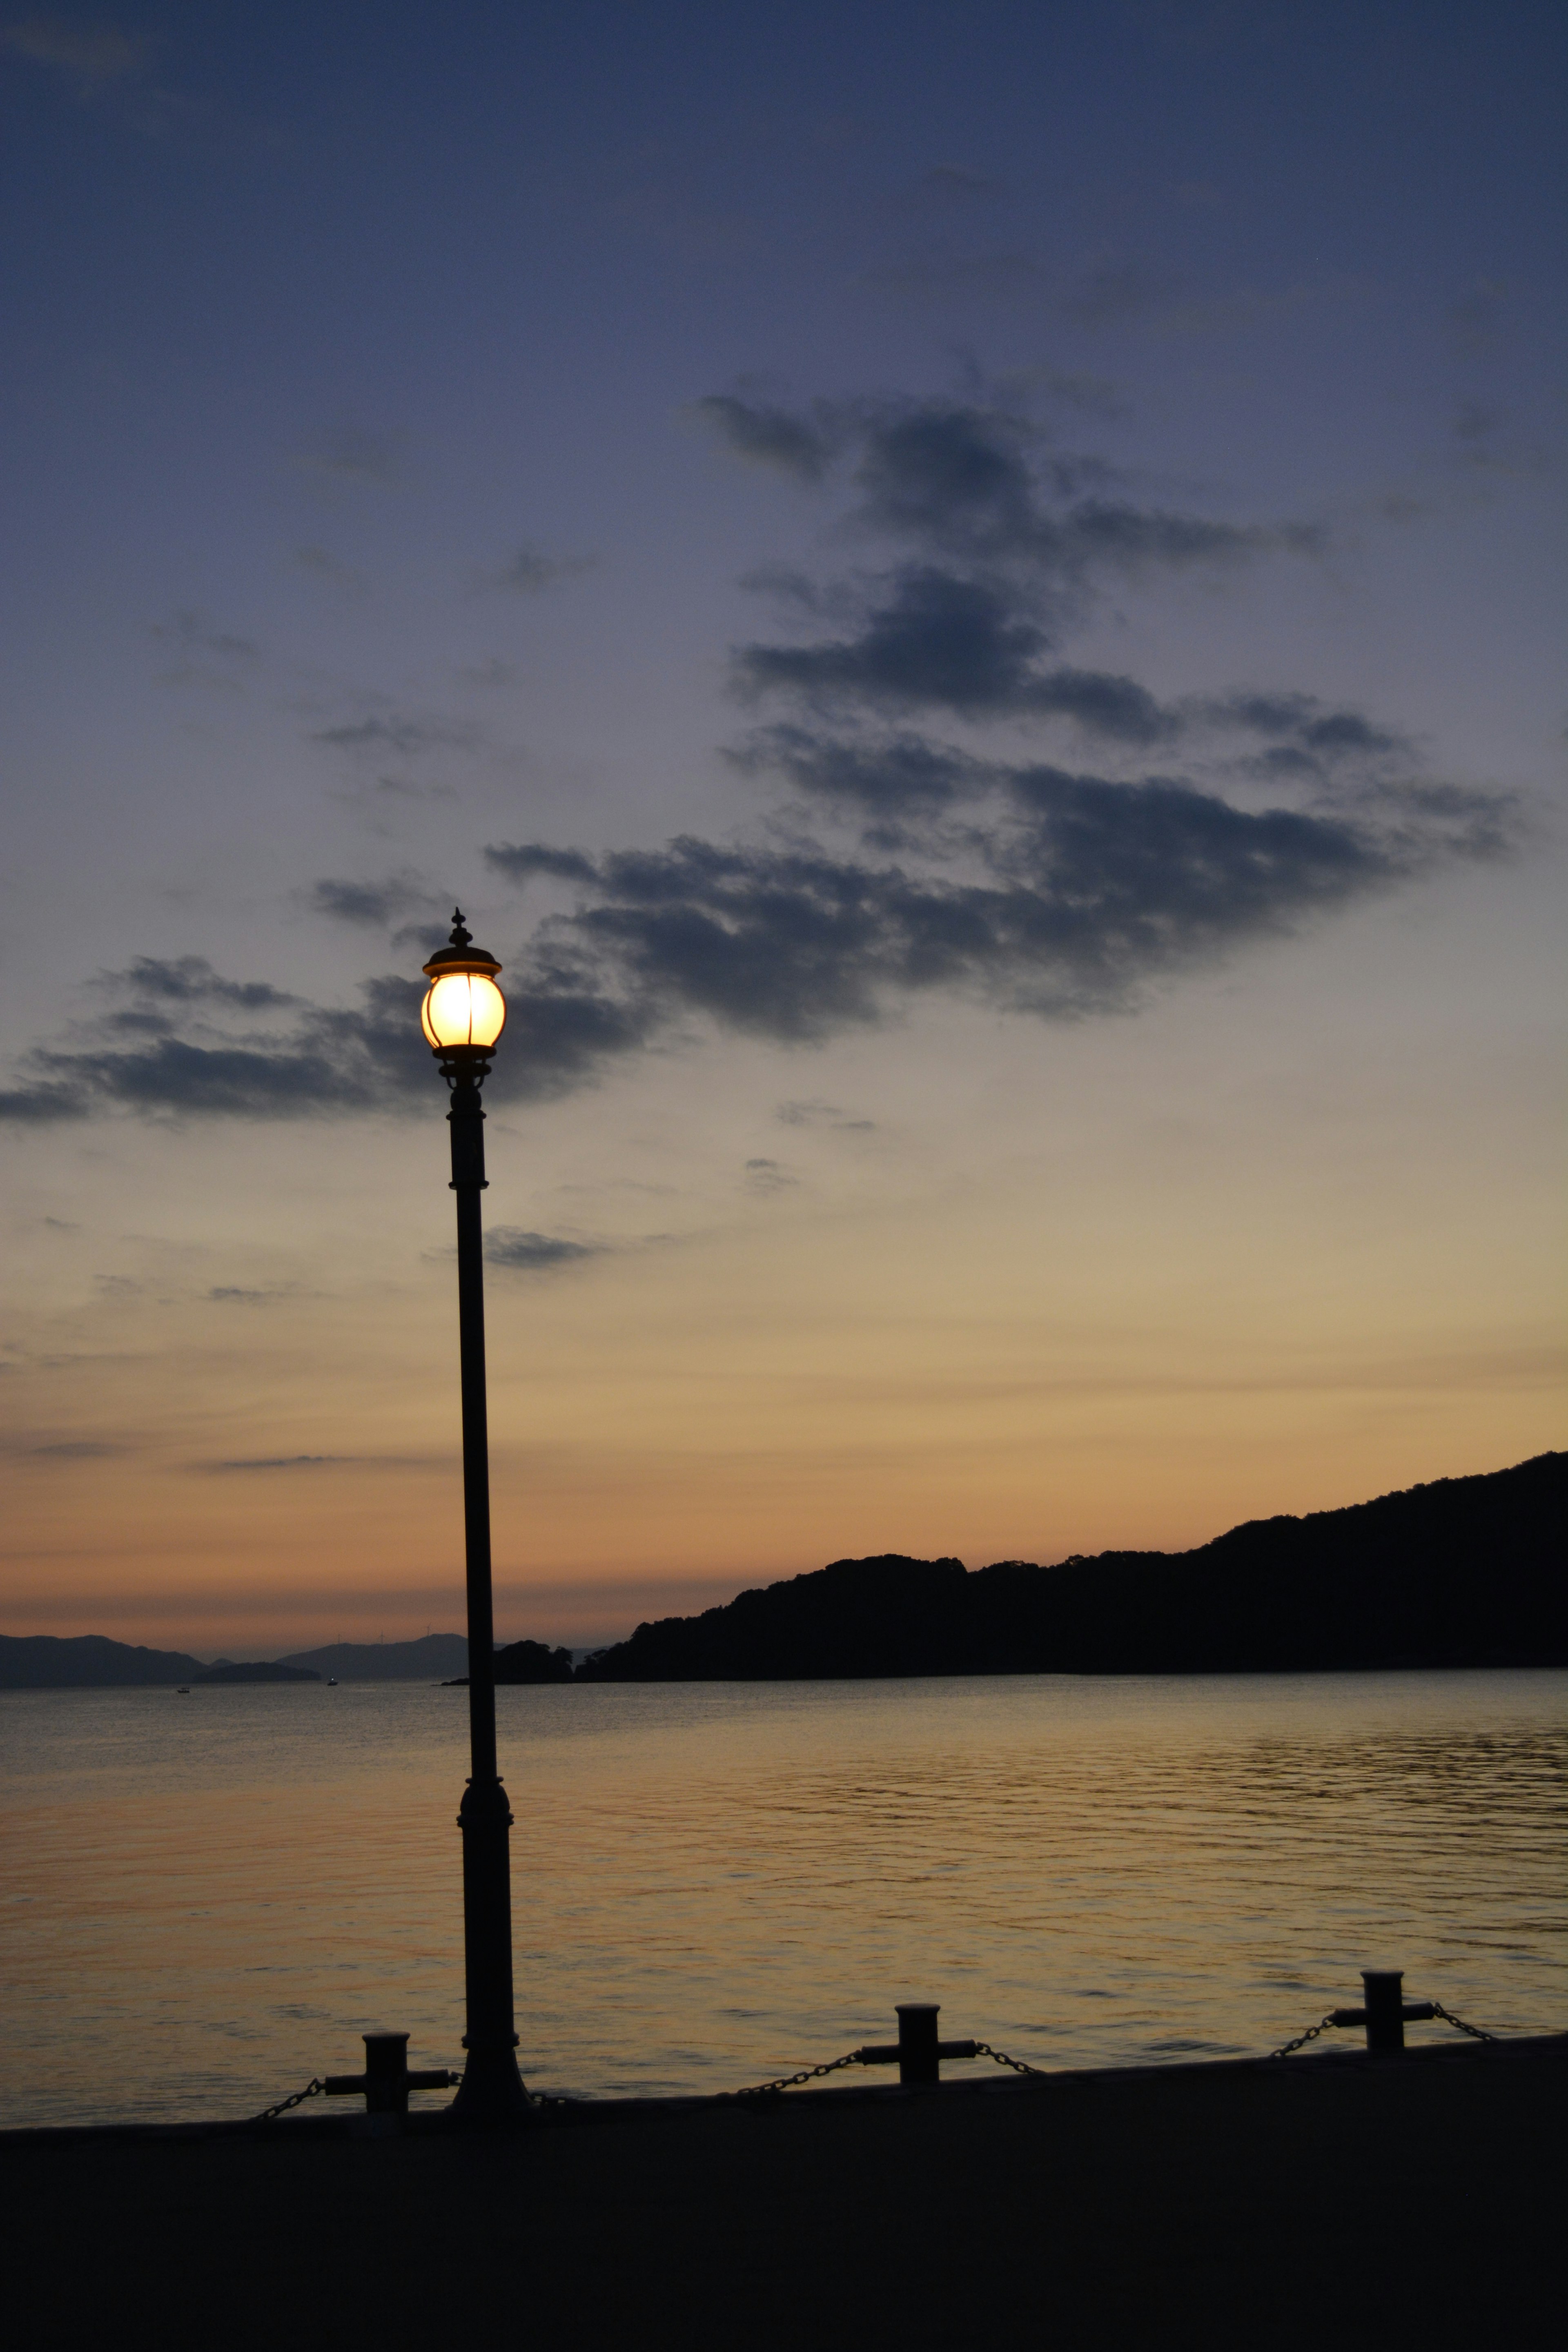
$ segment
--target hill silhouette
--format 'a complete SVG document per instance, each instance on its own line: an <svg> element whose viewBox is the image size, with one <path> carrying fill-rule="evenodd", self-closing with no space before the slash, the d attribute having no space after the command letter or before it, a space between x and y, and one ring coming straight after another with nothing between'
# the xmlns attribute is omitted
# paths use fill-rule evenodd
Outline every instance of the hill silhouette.
<svg viewBox="0 0 1568 2352"><path fill-rule="evenodd" d="M187 1654L125 1644L102 1636L0 1636L0 1689L39 1688L168 1686L189 1683L206 1671L202 1662Z"/></svg>
<svg viewBox="0 0 1568 2352"><path fill-rule="evenodd" d="M562 1647L551 1648L545 1643L525 1639L499 1649L494 1654L494 1678L497 1685L571 1682L574 1678L570 1650Z"/></svg>
<svg viewBox="0 0 1568 2352"><path fill-rule="evenodd" d="M462 1634L437 1633L409 1641L371 1643L338 1643L300 1653L284 1654L279 1663L337 1678L340 1683L441 1679L467 1675L468 1642Z"/></svg>
<svg viewBox="0 0 1568 2352"><path fill-rule="evenodd" d="M225 1661L199 1671L193 1680L202 1685L268 1683L320 1683L323 1678L315 1671L276 1662L253 1662L235 1663Z"/></svg>
<svg viewBox="0 0 1568 2352"><path fill-rule="evenodd" d="M1129 1673L1293 1671L1358 1668L1568 1665L1568 1599L1562 1533L1568 1516L1568 1454L1554 1452L1497 1473L1435 1482L1342 1509L1247 1523L1187 1553L1110 1552L1050 1566L1004 1560L970 1574L960 1560L889 1555L840 1560L701 1613L641 1624L628 1640L584 1659L576 1678L587 1681L837 1678L1051 1672Z"/></svg>

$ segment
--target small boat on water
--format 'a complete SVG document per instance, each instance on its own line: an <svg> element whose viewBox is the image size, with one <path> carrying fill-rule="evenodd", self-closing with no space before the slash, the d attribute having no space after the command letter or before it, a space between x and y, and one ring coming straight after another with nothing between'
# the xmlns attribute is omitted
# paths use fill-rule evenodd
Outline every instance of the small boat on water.
<svg viewBox="0 0 1568 2352"><path fill-rule="evenodd" d="M183 1696L191 1696L191 1685L179 1685L176 1689L176 1695Z"/></svg>
<svg viewBox="0 0 1568 2352"><path fill-rule="evenodd" d="M327 1687L338 1687L338 1678L330 1675L327 1679Z"/></svg>

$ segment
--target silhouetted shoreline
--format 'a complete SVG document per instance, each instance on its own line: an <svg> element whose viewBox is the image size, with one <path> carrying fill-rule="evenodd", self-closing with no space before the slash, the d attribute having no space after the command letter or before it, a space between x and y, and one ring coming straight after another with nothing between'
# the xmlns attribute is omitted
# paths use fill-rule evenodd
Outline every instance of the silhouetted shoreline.
<svg viewBox="0 0 1568 2352"><path fill-rule="evenodd" d="M1553 1453L1501 1472L1430 1484L1337 1511L1247 1523L1188 1553L1107 1553L1048 1567L1010 1560L968 1573L959 1559L923 1560L895 1555L835 1563L693 1616L642 1624L628 1641L591 1655L576 1669L582 1681L821 1680L963 1675L1305 1672L1360 1669L1568 1665L1568 1580L1563 1577L1563 1527L1568 1524L1568 1454Z"/></svg>
<svg viewBox="0 0 1568 2352"><path fill-rule="evenodd" d="M1009 1559L970 1572L961 1560L890 1554L836 1561L695 1615L641 1623L627 1640L589 1654L574 1669L568 1650L525 1638L496 1651L497 1685L728 1680L838 1680L973 1675L1256 1673L1568 1666L1568 1591L1563 1528L1568 1525L1568 1453L1553 1452L1499 1472L1436 1482L1334 1511L1248 1522L1187 1553L1109 1552L1047 1566ZM416 1643L333 1646L247 1667L132 1647L98 1637L0 1637L0 1688L127 1686L220 1682L428 1679L463 1686L466 1645L458 1635L431 1635Z"/></svg>

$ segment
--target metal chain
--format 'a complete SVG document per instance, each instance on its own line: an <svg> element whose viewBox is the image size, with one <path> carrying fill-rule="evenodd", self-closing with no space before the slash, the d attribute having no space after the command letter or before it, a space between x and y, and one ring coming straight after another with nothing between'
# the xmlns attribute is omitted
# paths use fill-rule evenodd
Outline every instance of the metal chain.
<svg viewBox="0 0 1568 2352"><path fill-rule="evenodd" d="M1469 2023L1457 2016L1438 2002L1435 2001L1431 2005L1434 2016L1441 2019L1464 2033L1482 2042L1493 2042L1498 2041L1500 2037Z"/></svg>
<svg viewBox="0 0 1568 2352"><path fill-rule="evenodd" d="M1286 2058L1316 2039L1333 2023L1333 2013L1330 2012L1318 2023L1269 2053L1270 2060Z"/></svg>
<svg viewBox="0 0 1568 2352"><path fill-rule="evenodd" d="M283 2114L298 2106L310 2098L323 2092L325 2088L324 2080L314 2077L305 2088L281 2100L248 2121L257 2124L268 2123Z"/></svg>
<svg viewBox="0 0 1568 2352"><path fill-rule="evenodd" d="M859 2063L859 2052L851 2052L832 2062L821 2064L768 2082L736 2091L716 2094L720 2099L741 2100L774 2095Z"/></svg>
<svg viewBox="0 0 1568 2352"><path fill-rule="evenodd" d="M976 2057L988 2057L1000 2066L1007 2068L1025 2075L1041 2076L1047 2071L1017 2060L981 2042L973 2043L973 2053Z"/></svg>
<svg viewBox="0 0 1568 2352"><path fill-rule="evenodd" d="M1286 2058L1316 2039L1335 2022L1335 2012L1330 2012L1317 2024L1269 2053L1270 2060ZM1500 2037L1464 2021L1444 2007L1440 2002L1433 2001L1430 2005L1432 2015L1448 2023L1463 2032L1481 2042L1495 2042Z"/></svg>
<svg viewBox="0 0 1568 2352"><path fill-rule="evenodd" d="M777 2095L860 2063L858 2051L848 2053L836 2060L742 2089L715 2095L721 2099L740 2101ZM324 2091L324 2081L315 2077L302 2089L277 2103L249 2120L257 2124L268 2123ZM1023 2075L1040 2077L1047 2072L979 2041L973 2043L973 2054ZM1310 2043L1333 2024L1334 2012L1330 2012L1316 2024L1268 2053L1270 2061L1284 2059ZM1500 2037L1461 2019L1436 2000L1431 2005L1433 2015L1480 2042L1496 2042ZM574 2104L568 2097L530 2092L529 2105L541 2109L564 2108Z"/></svg>

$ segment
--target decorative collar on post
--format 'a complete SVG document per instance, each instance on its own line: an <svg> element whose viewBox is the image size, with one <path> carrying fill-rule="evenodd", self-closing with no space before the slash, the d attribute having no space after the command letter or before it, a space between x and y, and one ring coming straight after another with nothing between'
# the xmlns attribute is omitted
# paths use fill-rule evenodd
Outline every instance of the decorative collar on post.
<svg viewBox="0 0 1568 2352"><path fill-rule="evenodd" d="M449 1085L463 1077L478 1086L489 1072L491 1055L506 1023L507 1007L495 978L502 968L497 960L473 944L459 909L455 909L450 941L422 967L431 984L421 1010L422 1028Z"/></svg>

